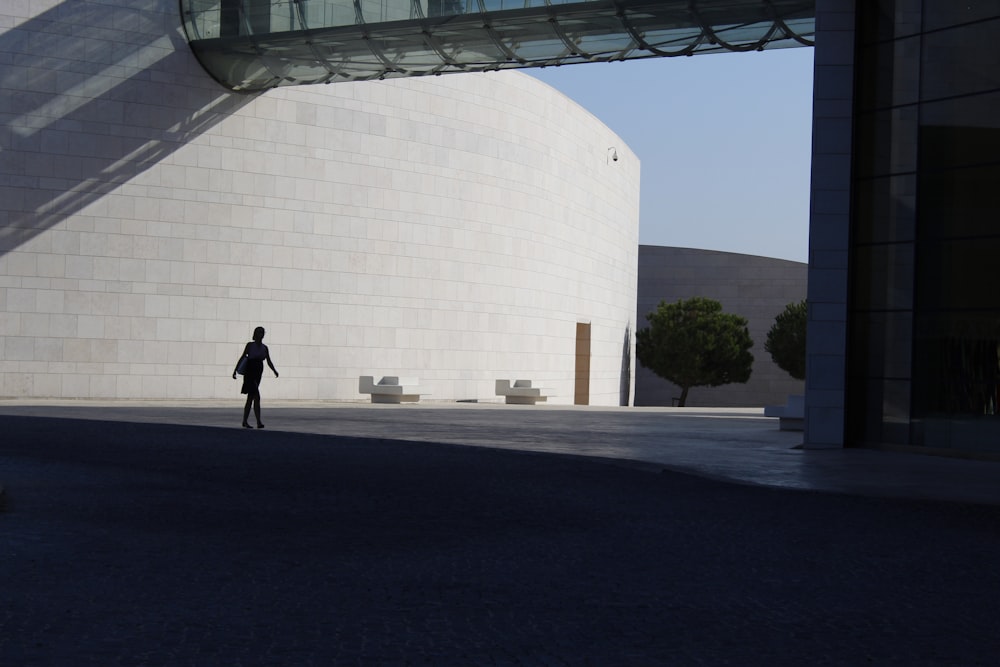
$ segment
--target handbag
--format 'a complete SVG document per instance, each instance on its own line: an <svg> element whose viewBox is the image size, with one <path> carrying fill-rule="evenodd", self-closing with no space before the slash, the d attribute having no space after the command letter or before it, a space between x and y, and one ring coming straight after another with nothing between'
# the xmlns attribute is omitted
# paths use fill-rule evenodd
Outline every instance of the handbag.
<svg viewBox="0 0 1000 667"><path fill-rule="evenodd" d="M236 373L240 375L244 375L248 359L248 356L243 356L239 362L236 368Z"/></svg>

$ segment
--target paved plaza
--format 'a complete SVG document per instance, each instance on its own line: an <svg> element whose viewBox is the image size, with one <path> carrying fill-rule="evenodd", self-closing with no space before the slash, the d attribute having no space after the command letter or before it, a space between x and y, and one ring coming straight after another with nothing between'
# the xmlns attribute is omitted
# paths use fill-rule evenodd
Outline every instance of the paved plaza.
<svg viewBox="0 0 1000 667"><path fill-rule="evenodd" d="M0 524L0 665L993 665L1000 650L1000 472L997 464L855 450L813 451L796 448L802 434L781 432L756 410L595 409L488 405L264 405L265 430L240 429L240 405L30 404L0 403L0 482L6 492Z"/></svg>

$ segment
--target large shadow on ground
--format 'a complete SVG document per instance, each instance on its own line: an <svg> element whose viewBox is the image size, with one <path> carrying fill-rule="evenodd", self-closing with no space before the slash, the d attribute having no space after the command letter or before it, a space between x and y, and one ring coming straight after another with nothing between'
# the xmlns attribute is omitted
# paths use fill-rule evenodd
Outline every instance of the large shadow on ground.
<svg viewBox="0 0 1000 667"><path fill-rule="evenodd" d="M11 499L0 517L0 653L10 665L240 664L245 665L785 665L994 665L1000 628L997 607L1000 508L788 491L723 483L670 472L658 474L576 458L456 446L230 429L4 416L0 420L0 475Z"/></svg>

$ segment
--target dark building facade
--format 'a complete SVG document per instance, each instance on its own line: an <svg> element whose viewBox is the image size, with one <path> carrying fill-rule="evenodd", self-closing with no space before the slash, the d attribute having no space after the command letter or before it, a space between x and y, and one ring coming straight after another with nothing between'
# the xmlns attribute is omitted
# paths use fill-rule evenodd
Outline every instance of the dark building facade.
<svg viewBox="0 0 1000 667"><path fill-rule="evenodd" d="M813 184L810 254L810 345L807 390L807 445L896 446L923 452L1000 457L1000 291L994 285L1000 245L1000 0L866 0L856 2L818 1Z"/></svg>

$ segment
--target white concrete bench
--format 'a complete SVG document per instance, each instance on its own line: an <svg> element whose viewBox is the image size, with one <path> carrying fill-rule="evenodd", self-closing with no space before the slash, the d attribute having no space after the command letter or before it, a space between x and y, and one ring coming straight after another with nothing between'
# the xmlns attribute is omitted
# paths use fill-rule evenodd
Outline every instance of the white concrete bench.
<svg viewBox="0 0 1000 667"><path fill-rule="evenodd" d="M419 386L417 378L403 378L396 376L384 376L375 384L373 376L359 376L359 392L363 394L371 394L371 403L387 403L418 402L421 395L428 394Z"/></svg>
<svg viewBox="0 0 1000 667"><path fill-rule="evenodd" d="M786 431L800 431L804 430L804 395L790 395L785 406L766 406L764 409L764 415L768 417L775 417L779 418L779 430Z"/></svg>
<svg viewBox="0 0 1000 667"><path fill-rule="evenodd" d="M496 395L505 397L505 404L528 404L533 405L537 402L544 402L552 394L551 390L540 387L532 386L532 381L528 380L514 380L513 386L509 380L496 380L495 391Z"/></svg>

